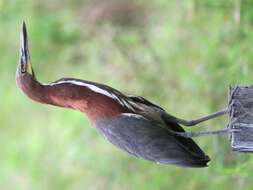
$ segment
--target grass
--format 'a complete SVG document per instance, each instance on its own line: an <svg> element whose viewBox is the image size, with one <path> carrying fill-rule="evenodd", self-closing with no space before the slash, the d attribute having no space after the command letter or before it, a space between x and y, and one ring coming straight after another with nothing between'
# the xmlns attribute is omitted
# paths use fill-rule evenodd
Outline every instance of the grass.
<svg viewBox="0 0 253 190"><path fill-rule="evenodd" d="M15 84L15 71L18 58L19 35L22 19L27 21L32 61L39 80L49 82L65 76L91 80L106 83L125 92L141 95L164 107L168 112L186 119L194 118L220 109L226 106L228 84L252 84L252 34L253 24L252 3L248 1L206 1L190 0L185 2L158 0L146 5L144 1L139 1L148 12L144 26L116 23L103 20L101 24L87 25L83 10L87 2L77 1L38 1L24 0L8 1L0 0L0 51L0 74L1 78L0 85L1 108L0 113L0 188L13 190L30 189L110 189L114 190L121 189L190 189L252 189L252 159L250 154L236 154L231 151L227 136L201 138L195 139L212 159L209 167L201 169L190 169L171 166L158 165L134 158L118 150L106 141L89 124L83 115L77 112L34 103L22 94ZM225 117L201 125L205 127L219 129L226 125Z"/></svg>

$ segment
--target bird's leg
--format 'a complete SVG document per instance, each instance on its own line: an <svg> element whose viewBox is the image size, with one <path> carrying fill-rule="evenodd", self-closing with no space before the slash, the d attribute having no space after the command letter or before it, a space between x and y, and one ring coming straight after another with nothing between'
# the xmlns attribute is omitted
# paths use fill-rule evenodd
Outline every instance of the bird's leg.
<svg viewBox="0 0 253 190"><path fill-rule="evenodd" d="M235 118L233 121L228 124L227 128L219 130L211 131L204 131L190 132L186 131L184 132L180 132L174 131L169 129L170 132L176 135L187 138L191 138L204 136L215 135L223 135L228 133L237 132L235 131L239 131L242 129L237 129L231 128L231 124L232 125L238 121L238 118ZM245 114L247 114L246 112Z"/></svg>
<svg viewBox="0 0 253 190"><path fill-rule="evenodd" d="M172 121L176 122L185 126L193 126L208 120L221 116L227 113L228 113L229 108L228 110L226 107L226 109L219 111L203 117L197 119L191 120L186 120L182 119L169 115L169 117Z"/></svg>
<svg viewBox="0 0 253 190"><path fill-rule="evenodd" d="M178 132L172 131L173 134L187 138L190 138L203 136L216 135L221 135L229 133L227 132L232 132L239 131L239 129L231 129L227 128L225 129L213 131L207 131L191 132Z"/></svg>

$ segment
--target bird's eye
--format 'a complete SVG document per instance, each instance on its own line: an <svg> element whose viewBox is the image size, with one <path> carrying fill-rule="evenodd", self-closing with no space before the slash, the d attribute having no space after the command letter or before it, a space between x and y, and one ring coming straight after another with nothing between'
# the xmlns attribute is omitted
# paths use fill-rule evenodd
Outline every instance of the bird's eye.
<svg viewBox="0 0 253 190"><path fill-rule="evenodd" d="M21 64L21 73L25 73L26 71L26 66L23 64Z"/></svg>

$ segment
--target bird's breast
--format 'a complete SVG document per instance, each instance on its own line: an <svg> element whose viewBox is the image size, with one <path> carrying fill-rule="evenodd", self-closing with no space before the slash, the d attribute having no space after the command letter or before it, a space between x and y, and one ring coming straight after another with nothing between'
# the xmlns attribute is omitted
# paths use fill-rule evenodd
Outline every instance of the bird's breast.
<svg viewBox="0 0 253 190"><path fill-rule="evenodd" d="M105 119L110 119L115 117L123 113L128 112L122 105L118 104L118 102L113 99L106 97L101 96L103 95L94 95L92 98L87 101L85 107L83 106L84 109L81 111L85 113L92 122L96 122L96 121Z"/></svg>

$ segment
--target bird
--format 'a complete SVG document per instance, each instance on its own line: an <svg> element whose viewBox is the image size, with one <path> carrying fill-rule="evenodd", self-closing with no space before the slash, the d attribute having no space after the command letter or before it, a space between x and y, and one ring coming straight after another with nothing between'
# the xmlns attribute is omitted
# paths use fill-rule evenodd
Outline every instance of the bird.
<svg viewBox="0 0 253 190"><path fill-rule="evenodd" d="M38 81L34 72L31 61L28 44L28 36L25 21L22 25L20 40L20 55L16 71L16 83L23 93L36 102L80 111L87 117L93 127L97 129L107 140L118 148L133 156L146 160L160 164L170 164L183 167L195 167L193 168L207 167L210 160L209 156L205 154L203 150L194 142L192 138L183 135L185 132L181 125L192 126L199 123L224 114L226 110L221 111L199 119L189 121L175 117L167 113L163 108L140 96L133 96L127 95L109 86L95 82L71 78L64 78L48 84L43 84Z"/></svg>

